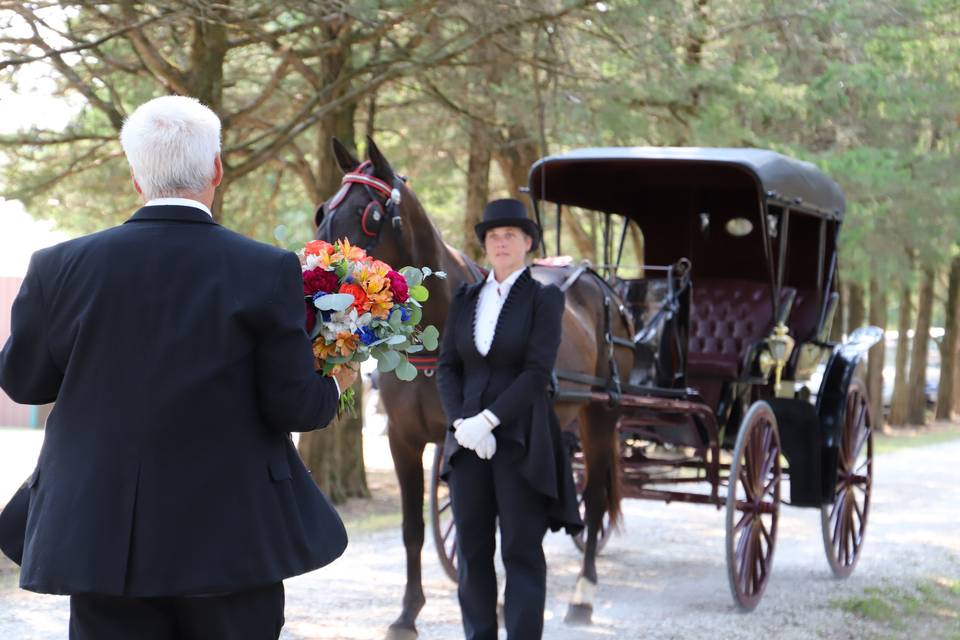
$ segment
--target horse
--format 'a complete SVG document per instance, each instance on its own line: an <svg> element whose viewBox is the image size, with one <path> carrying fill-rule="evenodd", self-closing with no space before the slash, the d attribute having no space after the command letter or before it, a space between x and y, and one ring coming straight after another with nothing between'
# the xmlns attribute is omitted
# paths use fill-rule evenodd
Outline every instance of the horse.
<svg viewBox="0 0 960 640"><path fill-rule="evenodd" d="M446 278L431 280L429 299L423 303L422 323L435 325L442 334L451 299L461 283L476 281L482 277L476 263L446 243L403 177L397 174L371 138L367 137L368 161L361 163L335 138L332 143L337 164L345 174L341 188L333 198L320 205L315 216L316 238L330 242L344 238L373 256L397 268L410 265L446 272ZM411 382L402 382L391 375L380 376L380 391L387 416L387 435L401 493L403 541L406 553L406 584L400 616L390 625L387 636L390 640L417 638L416 619L425 603L421 573L421 553L424 541L424 477L422 459L427 443L442 444L449 425L441 405L435 378L421 374ZM595 403L556 402L555 407L562 429L571 434L578 430L586 472L583 499L587 532L583 561L574 596L568 606L567 622L590 623L597 579L596 562L598 535L605 513L612 529L620 520L619 444L616 409ZM615 314L611 324L609 309L605 309L605 286L599 277L570 278L574 267L531 266L532 276L543 282L566 286L566 303L556 368L607 380L614 371L629 371L633 355L622 351L613 356L603 327L605 314L610 331L620 337L630 336L629 318ZM587 384L564 383L567 389L590 390ZM430 358L419 358L420 367L431 367Z"/></svg>

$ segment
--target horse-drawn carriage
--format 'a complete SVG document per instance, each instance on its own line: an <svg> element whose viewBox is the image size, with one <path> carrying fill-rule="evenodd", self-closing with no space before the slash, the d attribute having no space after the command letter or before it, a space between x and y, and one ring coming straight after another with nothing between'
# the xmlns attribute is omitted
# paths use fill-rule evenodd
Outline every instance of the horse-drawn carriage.
<svg viewBox="0 0 960 640"><path fill-rule="evenodd" d="M857 376L858 363L882 334L875 326L856 330L842 345L829 340L837 303L837 243L845 206L840 188L812 165L769 151L750 149L612 148L579 150L539 160L530 171L529 192L540 222L555 204L555 229L543 227L561 255L562 211L574 207L594 212L601 219L603 264L538 267L539 271L556 269L555 281L564 289L585 278L595 280L603 294L602 337L608 363L602 374L558 368L554 376L555 403L598 406L615 418L616 481L625 497L714 505L726 511L726 556L730 590L738 606L748 611L757 605L769 580L776 541L780 505L788 496L781 486L784 475L789 478L789 505L821 509L824 547L830 567L837 576L850 575L860 557L869 510L872 481L873 433L866 388ZM455 535L446 492L439 479L439 446L431 484L431 513L435 543L448 574L455 579ZM604 547L609 529L598 510L585 506L588 533L575 541L590 554ZM570 453L577 482L589 502L587 475L591 462L575 429L570 432ZM623 264L628 253L636 264Z"/></svg>

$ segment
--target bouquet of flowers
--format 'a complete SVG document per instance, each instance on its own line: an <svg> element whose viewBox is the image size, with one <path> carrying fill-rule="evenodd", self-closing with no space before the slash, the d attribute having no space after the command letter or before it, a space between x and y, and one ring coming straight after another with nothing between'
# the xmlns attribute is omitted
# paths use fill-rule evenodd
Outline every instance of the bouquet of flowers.
<svg viewBox="0 0 960 640"><path fill-rule="evenodd" d="M446 278L444 272L434 272L428 267L405 267L397 271L389 265L366 254L364 250L343 239L332 244L319 240L309 242L297 252L302 266L304 296L307 309L306 329L312 340L317 369L328 375L374 356L380 373L393 372L400 380L409 381L417 377L417 370L408 360L407 354L436 350L440 333L434 326L418 327L422 317L421 303L428 299L429 292L422 282L429 277ZM355 413L353 388L341 394L340 409Z"/></svg>

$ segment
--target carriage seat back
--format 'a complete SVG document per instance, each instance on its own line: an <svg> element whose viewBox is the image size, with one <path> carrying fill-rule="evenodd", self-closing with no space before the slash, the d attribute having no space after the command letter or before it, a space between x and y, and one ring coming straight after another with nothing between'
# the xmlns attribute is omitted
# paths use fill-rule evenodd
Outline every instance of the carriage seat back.
<svg viewBox="0 0 960 640"><path fill-rule="evenodd" d="M770 334L774 324L774 316L770 302L770 285L762 282L732 279L695 278L693 284L688 353L688 376L697 377L736 379L742 376L749 365L756 345ZM783 287L782 300L792 298L793 289Z"/></svg>

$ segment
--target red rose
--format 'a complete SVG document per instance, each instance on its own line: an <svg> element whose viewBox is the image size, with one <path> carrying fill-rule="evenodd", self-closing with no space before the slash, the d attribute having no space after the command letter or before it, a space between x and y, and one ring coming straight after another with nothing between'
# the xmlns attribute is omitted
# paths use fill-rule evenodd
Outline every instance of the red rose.
<svg viewBox="0 0 960 640"><path fill-rule="evenodd" d="M339 288L339 293L350 294L354 296L354 301L351 306L356 309L358 313L364 313L370 306L366 293L361 286L354 284L344 284Z"/></svg>
<svg viewBox="0 0 960 640"><path fill-rule="evenodd" d="M310 334L313 330L315 326L316 322L316 311L311 303L306 306L306 321L305 328L307 333Z"/></svg>
<svg viewBox="0 0 960 640"><path fill-rule="evenodd" d="M319 292L326 294L335 291L338 283L338 279L335 273L331 271L326 271L321 268L317 268L303 273L304 287L304 294L311 296Z"/></svg>
<svg viewBox="0 0 960 640"><path fill-rule="evenodd" d="M408 287L405 279L402 275L395 271L391 270L386 275L386 277L389 281L391 290L393 294L394 301L398 303L404 303L409 297Z"/></svg>

